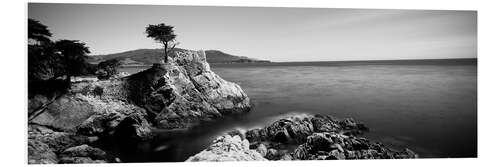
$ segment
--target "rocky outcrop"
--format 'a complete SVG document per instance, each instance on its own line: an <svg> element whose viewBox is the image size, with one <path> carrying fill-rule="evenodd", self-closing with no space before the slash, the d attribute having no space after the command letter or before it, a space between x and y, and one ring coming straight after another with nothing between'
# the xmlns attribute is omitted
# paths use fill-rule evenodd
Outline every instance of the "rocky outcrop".
<svg viewBox="0 0 500 167"><path fill-rule="evenodd" d="M402 151L396 151L379 143L372 142L367 139L357 136L369 130L364 124L357 123L352 119L340 119L330 116L301 114L278 120L266 127L253 129L247 131L235 130L227 134L247 139L249 141L251 150L254 150L264 157L269 160L323 160L346 159L383 159L406 158L418 158L418 155L409 149ZM200 156L207 154L199 154L198 159L204 159ZM210 154L212 160L214 155Z"/></svg>
<svg viewBox="0 0 500 167"><path fill-rule="evenodd" d="M155 64L151 68L129 76L116 80L110 80L78 84L73 86L72 93L91 94L97 96L101 99L105 99L105 103L112 102L126 102L145 109L147 112L147 120L155 126L161 128L171 129L178 128L187 128L202 121L220 118L224 115L246 112L250 110L250 104L248 96L244 93L240 86L231 82L226 81L210 70L210 66L206 61L205 55L203 51L184 51L177 52L175 57L170 60L168 64Z"/></svg>
<svg viewBox="0 0 500 167"><path fill-rule="evenodd" d="M183 52L177 52L177 56L170 60L168 64L161 65L157 64L152 68L125 78L126 86L129 91L128 97L136 104L145 108L151 113L152 120L155 125L162 128L185 128L204 120L210 120L218 118L224 115L244 112L249 111L250 107L249 98L238 85L224 80L211 71L203 51L196 52L192 51L187 51Z"/></svg>
<svg viewBox="0 0 500 167"><path fill-rule="evenodd" d="M188 128L202 121L220 118L224 115L249 111L250 107L249 98L238 85L224 80L211 71L203 51L183 51L177 53L176 57L171 59L168 64L156 64L151 68L135 74L105 80L93 81L81 81L73 83L69 92L52 101L44 96L36 95L29 99L28 112L32 113L47 104L46 111L30 119L29 140L29 154L28 158L30 163L82 163L105 162L117 162L116 158L101 155L106 151L95 147L95 140L113 140L108 143L117 143L121 145L132 145L137 142L152 138L152 127L169 129L182 128ZM87 138L98 138L92 141Z"/></svg>
<svg viewBox="0 0 500 167"><path fill-rule="evenodd" d="M349 135L351 134L356 135L368 130L368 128L363 124L359 123L355 123L353 119L339 119L331 116L315 115L316 116L302 114L278 120L274 122L270 125L263 128L252 129L245 132L244 136L251 142L259 142L261 141L279 143L290 143L288 144L304 143L311 134L318 132L332 132Z"/></svg>
<svg viewBox="0 0 500 167"><path fill-rule="evenodd" d="M28 130L28 164L42 164L65 163L94 163L113 162L117 162L116 158L108 154L102 150L88 145L86 145L98 139L95 137L90 137L73 133L55 131L46 127L38 125L29 125Z"/></svg>
<svg viewBox="0 0 500 167"><path fill-rule="evenodd" d="M206 149L199 153L185 160L189 162L200 161L217 161L215 162L224 161L264 161L266 160L261 154L254 150L249 150L249 144L248 140L244 139L243 140L238 136L232 136L226 135L220 137L213 141L213 144Z"/></svg>
<svg viewBox="0 0 500 167"><path fill-rule="evenodd" d="M320 133L315 133L309 136L308 137L306 143L299 145L291 154L293 159L302 160L329 160L352 159L387 159L416 158L419 156L412 151L406 148L404 151L395 151L390 149L379 143L373 143L364 138L353 137L331 132L324 132Z"/></svg>

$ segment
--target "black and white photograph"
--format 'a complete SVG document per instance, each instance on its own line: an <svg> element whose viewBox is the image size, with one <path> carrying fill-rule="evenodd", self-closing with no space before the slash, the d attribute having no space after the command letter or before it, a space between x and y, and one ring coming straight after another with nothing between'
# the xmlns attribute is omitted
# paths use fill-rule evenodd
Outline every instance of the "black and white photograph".
<svg viewBox="0 0 500 167"><path fill-rule="evenodd" d="M74 4L28 3L28 164L214 161L268 161L435 158L462 158L477 157L477 11L320 8L229 7L205 6Z"/></svg>
<svg viewBox="0 0 500 167"><path fill-rule="evenodd" d="M478 34L484 35L478 17L491 14L475 6L429 7L413 6L393 7L337 6L299 5L253 5L249 3L184 3L177 1L156 3L43 2L23 2L25 15L12 19L24 24L17 28L25 36L15 35L23 49L14 55L10 52L5 55L4 64L12 64L0 71L25 79L12 83L25 90L16 91L8 86L0 86L10 90L2 96L18 94L3 102L19 101L14 108L6 108L4 119L11 119L9 112L18 113L19 120L4 126L23 135L14 139L23 145L3 149L7 152L15 150L22 151L25 165L68 164L163 165L219 166L289 166L314 166L318 162L324 166L357 164L378 166L405 165L445 161L434 165L474 164L494 153L484 153L486 147L493 149L494 144L485 144L485 134L495 133L495 116L489 116L495 109L483 101L493 102L495 89L478 85L486 82L491 86L499 83L482 79L495 71L491 68L485 69L496 62L488 60L493 55L481 54L489 47L478 47L488 42L478 42ZM22 59L16 63L7 61L10 55ZM10 75L4 75L3 82L11 82ZM5 139L12 133L5 131Z"/></svg>

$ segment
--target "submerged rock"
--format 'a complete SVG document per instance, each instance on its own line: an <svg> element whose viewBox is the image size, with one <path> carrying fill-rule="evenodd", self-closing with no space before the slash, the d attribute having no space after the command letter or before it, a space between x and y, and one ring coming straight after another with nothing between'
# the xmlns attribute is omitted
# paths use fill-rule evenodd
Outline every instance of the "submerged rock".
<svg viewBox="0 0 500 167"><path fill-rule="evenodd" d="M208 148L197 154L188 158L186 161L190 162L199 161L217 161L215 162L222 161L263 161L267 160L261 154L256 151L249 148L248 140L244 139L242 140L238 135L234 136L225 135L220 137L213 141L213 144L208 147Z"/></svg>

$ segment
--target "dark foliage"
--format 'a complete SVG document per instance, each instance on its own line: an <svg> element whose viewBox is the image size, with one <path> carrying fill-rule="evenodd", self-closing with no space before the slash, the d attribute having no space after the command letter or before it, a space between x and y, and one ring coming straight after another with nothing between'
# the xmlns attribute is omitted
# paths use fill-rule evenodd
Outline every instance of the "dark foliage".
<svg viewBox="0 0 500 167"><path fill-rule="evenodd" d="M56 48L60 53L62 57L60 63L63 64L65 72L67 82L71 82L70 81L71 76L76 76L80 75L85 72L85 70L87 66L86 61L88 52L89 53L90 53L89 49L84 45L86 44L77 40L60 40L54 43Z"/></svg>
<svg viewBox="0 0 500 167"><path fill-rule="evenodd" d="M86 62L86 54L90 53L85 44L74 40L61 40L53 43L50 39L52 34L48 28L48 27L33 19L28 19L28 92L29 96L36 94L43 94L49 96L53 96L59 93L63 93L70 85L70 77L72 76L92 74L95 73L95 67L92 65ZM61 81L65 75L66 77L66 81Z"/></svg>
<svg viewBox="0 0 500 167"><path fill-rule="evenodd" d="M98 79L108 79L113 76L117 74L118 72L117 68L121 65L120 61L117 59L111 59L99 63L97 66L97 72L96 72Z"/></svg>
<svg viewBox="0 0 500 167"><path fill-rule="evenodd" d="M173 30L174 26L166 25L163 23L160 24L154 25L149 25L146 27L146 31L147 37L151 38L158 42L162 44L164 48L164 52L165 60L164 58L165 63L168 62L169 49L170 51L174 50L174 49L177 44L175 41L176 35Z"/></svg>
<svg viewBox="0 0 500 167"><path fill-rule="evenodd" d="M28 45L28 80L44 80L55 79L59 77L64 75L63 71L64 69L61 63L61 56L57 54L55 49L52 43L48 43L41 45Z"/></svg>
<svg viewBox="0 0 500 167"><path fill-rule="evenodd" d="M50 98L55 97L59 95L67 93L67 90L69 87L68 83L63 80L55 79L51 79L47 80L40 80L28 81L28 98L32 98L35 95L43 95Z"/></svg>
<svg viewBox="0 0 500 167"><path fill-rule="evenodd" d="M32 42L39 44L45 43L49 43L50 42L50 38L52 34L49 30L48 27L42 24L38 21L33 19L28 19L28 39L34 40Z"/></svg>

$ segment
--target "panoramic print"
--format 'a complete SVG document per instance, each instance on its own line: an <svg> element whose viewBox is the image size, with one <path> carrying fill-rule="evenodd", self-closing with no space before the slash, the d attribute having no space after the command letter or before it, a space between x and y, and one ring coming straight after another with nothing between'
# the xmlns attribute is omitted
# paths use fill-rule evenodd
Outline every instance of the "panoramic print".
<svg viewBox="0 0 500 167"><path fill-rule="evenodd" d="M275 161L438 158L477 158L477 11L429 10L313 8L138 5L35 3L29 3L26 21L27 37L27 159L29 164L163 162L228 161Z"/></svg>

